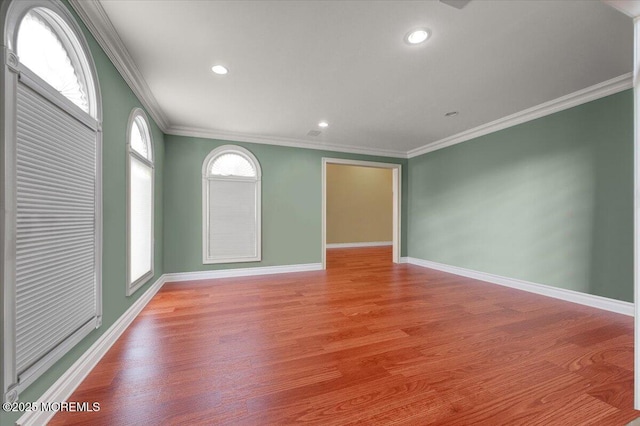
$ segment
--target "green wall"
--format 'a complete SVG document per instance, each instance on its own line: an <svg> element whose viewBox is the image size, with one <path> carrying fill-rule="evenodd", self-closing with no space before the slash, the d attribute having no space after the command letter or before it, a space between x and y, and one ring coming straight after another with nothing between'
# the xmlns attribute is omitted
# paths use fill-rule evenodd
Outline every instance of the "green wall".
<svg viewBox="0 0 640 426"><path fill-rule="evenodd" d="M155 152L155 277L130 297L125 297L125 195L125 132L130 111L141 104L79 19L96 63L103 104L103 324L21 394L21 401L35 401L164 273L242 267L315 263L321 261L321 157L343 158L403 164L402 255L628 301L633 301L633 96L630 90L409 160L166 135L151 121ZM225 143L241 145L254 153L262 165L263 262L203 266L201 248L201 163L211 150ZM21 414L0 412L0 424L12 424Z"/></svg>
<svg viewBox="0 0 640 426"><path fill-rule="evenodd" d="M165 135L165 192L164 196L165 232L165 272L184 272L205 270L313 263L321 262L321 170L323 157L341 158L403 164L402 244L402 254L407 255L407 160L259 144L233 142L171 135ZM262 261L231 264L202 264L202 165L205 158L214 148L225 144L239 145L249 150L257 157L262 169Z"/></svg>
<svg viewBox="0 0 640 426"><path fill-rule="evenodd" d="M20 395L20 401L35 401L133 304L164 271L163 260L163 210L164 135L153 121L150 122L154 145L155 163L155 277L130 297L125 296L126 213L125 206L125 196L126 129L130 112L141 104L91 35L82 24L80 19L76 18L84 32L96 65L102 97L103 117L103 275L102 287L103 322L100 328L95 330ZM4 425L13 424L23 413L6 413L2 411L0 415L0 424ZM4 26L4 20L0 19L0 23Z"/></svg>
<svg viewBox="0 0 640 426"><path fill-rule="evenodd" d="M415 158L409 159L409 256L470 269L632 302L633 292L633 92L629 90Z"/></svg>

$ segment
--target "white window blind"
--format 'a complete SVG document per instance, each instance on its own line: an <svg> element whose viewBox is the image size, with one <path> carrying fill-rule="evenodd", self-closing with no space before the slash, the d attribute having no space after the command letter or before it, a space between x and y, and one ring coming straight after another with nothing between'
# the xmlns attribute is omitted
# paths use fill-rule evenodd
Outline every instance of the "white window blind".
<svg viewBox="0 0 640 426"><path fill-rule="evenodd" d="M19 83L17 96L16 181L16 368L21 381L28 380L28 370L67 339L86 326L93 327L98 313L96 289L97 272L96 263L96 132L71 116L23 83Z"/></svg>
<svg viewBox="0 0 640 426"><path fill-rule="evenodd" d="M152 181L153 177L152 168L133 156L130 156L130 189L131 193L130 204L130 276L131 282L135 282L146 274L151 271L152 267L151 261L152 255L152 216L153 212L152 203Z"/></svg>
<svg viewBox="0 0 640 426"><path fill-rule="evenodd" d="M203 263L227 263L257 261L261 260L261 216L261 173L258 161L250 152L240 147L228 145L216 149L209 154L203 163Z"/></svg>
<svg viewBox="0 0 640 426"><path fill-rule="evenodd" d="M85 40L72 14L58 1L39 0L33 1L13 1L6 10L3 85L2 93L4 136L0 141L4 162L0 217L3 227L0 237L3 249L0 285L3 293L2 311L4 324L1 378L4 401L14 402L23 391L93 330L102 324L101 285L101 104L94 65Z"/></svg>
<svg viewBox="0 0 640 426"><path fill-rule="evenodd" d="M256 181L210 180L209 185L209 198L211 206L209 210L209 253L211 257L223 259L252 258L257 257L257 236Z"/></svg>

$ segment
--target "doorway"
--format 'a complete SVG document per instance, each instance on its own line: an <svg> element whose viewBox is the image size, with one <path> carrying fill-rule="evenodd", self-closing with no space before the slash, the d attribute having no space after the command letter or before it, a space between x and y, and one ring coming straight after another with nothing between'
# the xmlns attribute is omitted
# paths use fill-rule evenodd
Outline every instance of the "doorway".
<svg viewBox="0 0 640 426"><path fill-rule="evenodd" d="M392 174L392 239L391 243L392 247L392 261L400 264L401 229L401 165L397 164L352 160L329 158L322 158L322 234L321 238L322 266L326 270L327 230L327 169L329 165L342 165L383 169L389 169Z"/></svg>

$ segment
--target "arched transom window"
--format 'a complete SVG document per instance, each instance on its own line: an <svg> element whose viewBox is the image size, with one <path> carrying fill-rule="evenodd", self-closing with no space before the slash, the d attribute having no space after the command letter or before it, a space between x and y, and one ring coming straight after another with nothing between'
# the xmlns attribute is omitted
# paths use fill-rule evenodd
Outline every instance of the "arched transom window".
<svg viewBox="0 0 640 426"><path fill-rule="evenodd" d="M65 20L50 9L43 7L36 7L28 11L20 23L18 29L16 43L16 51L21 64L37 77L46 83L84 112L96 118L97 111L94 90L94 84L91 73L87 72L89 65L76 36Z"/></svg>
<svg viewBox="0 0 640 426"><path fill-rule="evenodd" d="M226 145L213 150L203 162L203 263L224 263L261 261L261 171L259 163L252 153L240 146Z"/></svg>

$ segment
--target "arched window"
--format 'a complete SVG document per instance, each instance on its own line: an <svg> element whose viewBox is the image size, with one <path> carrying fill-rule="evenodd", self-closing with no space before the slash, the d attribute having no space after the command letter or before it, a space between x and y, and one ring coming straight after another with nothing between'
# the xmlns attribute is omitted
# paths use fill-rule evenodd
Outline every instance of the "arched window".
<svg viewBox="0 0 640 426"><path fill-rule="evenodd" d="M0 102L4 103L4 139L0 142L5 158L16 158L6 162L1 197L6 209L0 211L2 246L2 289L6 297L2 308L5 321L3 359L14 360L3 371L4 400L11 401L84 337L101 324L102 316L101 292L101 210L101 102L95 69L86 41L72 15L59 0L10 1L4 10L4 42L6 57L3 83L0 88Z"/></svg>
<svg viewBox="0 0 640 426"><path fill-rule="evenodd" d="M64 24L56 19L54 14L44 8L33 8L25 16L19 26L17 42L17 53L21 63L26 66L39 77L85 112L90 113L86 76L83 72L80 57L73 47L78 42L73 40L73 32L65 31Z"/></svg>
<svg viewBox="0 0 640 426"><path fill-rule="evenodd" d="M226 145L213 150L204 160L202 173L203 177L203 264L261 261L261 171L259 163L253 154L247 150L238 146Z"/></svg>
<svg viewBox="0 0 640 426"><path fill-rule="evenodd" d="M129 119L127 143L128 158L127 169L128 188L127 201L127 235L128 259L127 272L127 295L131 294L140 287L154 275L153 267L154 231L154 177L153 146L147 118L142 109L137 108L132 111Z"/></svg>

